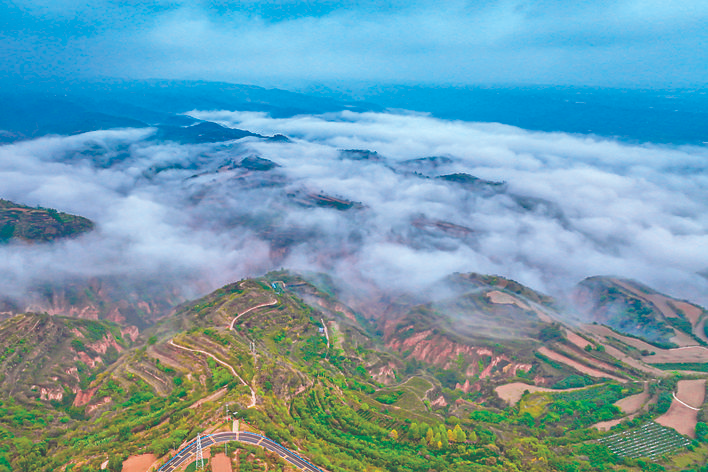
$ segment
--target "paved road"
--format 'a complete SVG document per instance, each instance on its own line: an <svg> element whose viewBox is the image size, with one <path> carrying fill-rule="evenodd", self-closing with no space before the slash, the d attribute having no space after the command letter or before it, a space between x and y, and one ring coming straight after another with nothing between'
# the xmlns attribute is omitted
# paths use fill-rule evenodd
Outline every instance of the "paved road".
<svg viewBox="0 0 708 472"><path fill-rule="evenodd" d="M254 433L246 432L222 432L201 437L202 449L218 444L233 441L239 441L245 443L262 447L281 456L282 458L301 470L312 472L323 472L322 470L311 464L293 452L270 439ZM196 455L196 439L182 449L167 463L158 469L159 472L171 472L177 470L182 465Z"/></svg>

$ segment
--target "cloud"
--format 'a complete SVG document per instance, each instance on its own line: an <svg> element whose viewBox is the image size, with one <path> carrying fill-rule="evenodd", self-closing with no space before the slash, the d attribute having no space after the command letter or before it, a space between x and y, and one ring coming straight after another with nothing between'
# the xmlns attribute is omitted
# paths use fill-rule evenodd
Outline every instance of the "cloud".
<svg viewBox="0 0 708 472"><path fill-rule="evenodd" d="M413 2L241 2L165 1L141 2L18 2L0 8L7 26L0 51L6 68L18 74L69 75L187 78L286 84L295 81L364 80L382 82L470 84L496 82L642 86L704 85L704 73L707 9L704 2L637 2L633 0L610 2L540 2L508 1L484 2L452 1L443 8L428 0Z"/></svg>
<svg viewBox="0 0 708 472"><path fill-rule="evenodd" d="M673 295L705 302L707 280L695 274L708 268L708 203L705 198L708 149L699 147L634 146L613 141L555 133L530 132L502 125L442 121L418 114L344 113L276 119L260 113L196 111L192 115L266 135L281 133L292 137L293 143L279 143L253 138L222 144L181 145L153 141L150 130L99 131L71 137L49 137L0 147L0 182L4 198L27 204L52 207L86 216L97 222L98 230L81 238L52 245L13 245L0 247L0 270L5 274L4 295L12 295L35 283L82 277L133 277L179 287L184 296L193 296L232 281L282 267L329 272L338 277L396 292L422 290L453 271L491 273L509 277L543 291L559 294L587 276L609 274L633 278ZM470 187L434 177L461 172L506 184L503 190ZM239 168L240 159L253 154L272 161L281 166L266 172ZM377 152L379 160L356 160L340 156L340 149L368 149ZM361 204L348 210L318 205L317 198L323 195ZM425 176L411 173L407 160L431 156L447 156L436 166L424 161L415 168Z"/></svg>

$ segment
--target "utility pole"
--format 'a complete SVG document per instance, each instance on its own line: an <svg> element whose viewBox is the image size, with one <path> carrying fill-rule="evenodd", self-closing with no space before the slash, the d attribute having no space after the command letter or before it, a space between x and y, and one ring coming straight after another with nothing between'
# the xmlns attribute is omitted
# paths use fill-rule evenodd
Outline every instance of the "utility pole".
<svg viewBox="0 0 708 472"><path fill-rule="evenodd" d="M197 438L197 449L196 468L200 470L203 468L203 462L204 462L201 442L200 433L198 433Z"/></svg>

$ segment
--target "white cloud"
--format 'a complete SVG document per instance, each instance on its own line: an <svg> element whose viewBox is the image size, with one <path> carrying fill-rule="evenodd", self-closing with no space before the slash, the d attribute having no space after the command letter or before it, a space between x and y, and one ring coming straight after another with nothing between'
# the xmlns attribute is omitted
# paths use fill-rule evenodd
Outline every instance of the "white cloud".
<svg viewBox="0 0 708 472"><path fill-rule="evenodd" d="M453 270L503 274L542 291L560 292L587 276L609 274L633 278L672 294L705 302L706 280L694 273L708 267L708 201L705 196L708 149L637 146L558 133L533 133L506 126L442 121L425 116L344 112L339 114L273 119L263 114L232 112L193 112L198 116L267 135L281 132L295 139L288 144L246 139L241 144L186 146L145 142L146 131L97 132L68 138L47 138L0 147L0 182L5 198L27 204L53 207L90 217L97 222L99 230L80 239L52 245L13 245L0 248L0 268L7 276L3 290L16 290L32 282L77 276L112 275L146 277L180 285L187 292L204 291L243 277L282 267L328 271L342 277L395 290L420 290ZM504 193L471 191L458 184L396 171L405 159L443 155L454 162L426 170L430 177L443 173L464 172L483 178L508 182ZM363 209L346 211L298 206L289 195L321 192L365 204ZM282 166L267 174L238 170L214 172L228 160L236 161L253 152ZM127 145L128 156L110 166L101 166L79 152L88 144L98 144L110 155L118 145ZM337 149L358 148L378 151L384 163L341 159ZM181 164L156 175L154 166Z"/></svg>

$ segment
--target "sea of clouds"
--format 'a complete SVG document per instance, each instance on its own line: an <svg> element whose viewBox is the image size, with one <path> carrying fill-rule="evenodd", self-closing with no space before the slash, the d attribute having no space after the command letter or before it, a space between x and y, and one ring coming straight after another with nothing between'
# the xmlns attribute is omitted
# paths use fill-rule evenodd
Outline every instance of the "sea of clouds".
<svg viewBox="0 0 708 472"><path fill-rule="evenodd" d="M259 112L193 111L191 116L266 135L285 134L291 142L277 142L252 137L229 143L184 145L151 139L154 129L97 131L69 137L47 137L0 146L0 197L20 203L47 207L88 217L98 224L96 230L79 238L48 244L13 243L0 247L0 295L16 298L39 283L91 277L124 277L173 286L185 297L200 295L231 281L284 267L299 271L324 271L346 281L397 293L421 291L452 272L475 272L504 275L546 293L562 294L588 275L613 275L632 278L671 295L708 304L708 280L698 273L708 270L708 148L627 144L592 136L531 132L498 124L451 122L416 114L342 112L333 114L275 119ZM292 195L323 194L361 203L361 207L343 211L325 207L298 205ZM486 180L507 183L502 191L481 191L434 177L464 172ZM245 170L233 164L254 154L281 166L266 172ZM341 149L365 149L378 152L378 159L356 160L341 157ZM405 161L439 155L450 159L412 164Z"/></svg>

